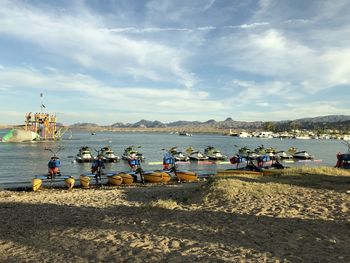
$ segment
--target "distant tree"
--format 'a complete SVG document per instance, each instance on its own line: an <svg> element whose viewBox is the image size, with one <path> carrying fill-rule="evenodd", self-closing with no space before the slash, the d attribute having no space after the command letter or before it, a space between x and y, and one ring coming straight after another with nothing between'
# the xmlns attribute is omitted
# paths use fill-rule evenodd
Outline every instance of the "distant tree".
<svg viewBox="0 0 350 263"><path fill-rule="evenodd" d="M293 121L293 122L290 123L290 128L291 130L295 130L300 129L300 127L299 123Z"/></svg>
<svg viewBox="0 0 350 263"><path fill-rule="evenodd" d="M263 126L264 130L269 131L275 132L274 131L276 130L276 126L275 123L271 122L265 122Z"/></svg>

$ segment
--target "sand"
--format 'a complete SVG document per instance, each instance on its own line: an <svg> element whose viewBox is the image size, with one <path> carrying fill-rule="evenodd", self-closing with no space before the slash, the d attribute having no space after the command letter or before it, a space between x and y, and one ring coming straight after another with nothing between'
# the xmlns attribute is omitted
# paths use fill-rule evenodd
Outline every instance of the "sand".
<svg viewBox="0 0 350 263"><path fill-rule="evenodd" d="M105 187L93 189L74 189L70 191L62 189L47 189L37 192L0 190L0 262L196 262L350 262L350 222L349 211L350 207L349 180L345 179L332 188L327 185L303 185L272 180L268 181L245 175L206 182L159 185L148 184L144 186Z"/></svg>

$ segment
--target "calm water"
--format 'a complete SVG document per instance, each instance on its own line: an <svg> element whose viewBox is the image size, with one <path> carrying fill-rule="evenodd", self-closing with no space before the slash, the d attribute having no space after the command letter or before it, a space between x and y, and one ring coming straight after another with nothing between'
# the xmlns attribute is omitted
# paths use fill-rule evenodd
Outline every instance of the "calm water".
<svg viewBox="0 0 350 263"><path fill-rule="evenodd" d="M74 132L72 139L65 139L59 142L14 143L0 143L0 187L21 183L30 182L35 175L45 174L47 171L47 163L51 156L51 152L45 150L45 148L51 148L55 149L59 146L64 147L58 154L61 160L61 172L65 175L72 175L77 178L82 173L89 172L90 168L90 164L81 164L72 162L80 147L85 145L91 147L91 149L99 149L105 146L111 146L115 153L120 156L126 147L132 145L141 145L139 151L143 153L146 159L142 166L146 170L152 170L161 168L161 165L148 165L148 162L154 162L161 161L164 152L160 149L176 146L183 151L189 146L204 152L205 147L209 145L219 148L226 155L231 156L236 153L238 148L233 145L240 147L247 146L252 149L262 144L266 147L272 146L280 150L286 150L290 147L296 147L300 150L306 150L316 158L323 161L319 163L299 163L294 165L319 165L334 166L336 161L336 152L346 152L347 147L339 141L333 140L298 140L288 139L284 140L276 139L262 139L254 138L242 139L228 136L201 134L190 137L175 134L161 133L120 133L102 132L92 135L87 132ZM192 164L181 165L181 168L198 171L203 173L214 171L218 169L233 167L230 165L210 165L191 163ZM106 165L106 171L128 171L130 167L123 161ZM7 132L0 130L0 138Z"/></svg>

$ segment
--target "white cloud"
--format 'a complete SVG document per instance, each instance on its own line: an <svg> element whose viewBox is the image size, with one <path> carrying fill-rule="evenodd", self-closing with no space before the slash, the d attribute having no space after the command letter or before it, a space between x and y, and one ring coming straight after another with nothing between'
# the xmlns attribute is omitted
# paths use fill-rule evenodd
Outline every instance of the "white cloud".
<svg viewBox="0 0 350 263"><path fill-rule="evenodd" d="M187 114L199 115L223 110L223 105L218 101L211 100L208 96L207 92L187 89L181 90L173 88L165 88L159 89L147 87L125 87L109 86L87 75L82 74L64 75L60 72L55 72L45 73L26 69L17 68L13 69L3 69L0 73L0 82L12 89L15 88L18 94L42 92L50 97L58 92L67 94L64 99L58 96L55 100L55 110L66 114L70 113L79 115L87 110L92 107L96 110L98 109L115 113L122 112L130 114L135 113L144 116L149 116L153 118L165 114L176 114L180 115ZM104 119L105 122L112 122L117 120L108 120ZM167 120L163 115L163 121ZM128 121L126 119L119 121Z"/></svg>
<svg viewBox="0 0 350 263"><path fill-rule="evenodd" d="M72 119L91 104L99 111L111 116L112 111L122 116L138 119L158 116L167 122L168 115L180 119L203 119L239 114L241 118L266 119L293 115L328 113L347 112L339 100L327 107L319 94L331 94L326 90L341 85L345 87L350 84L350 50L348 38L350 31L350 18L347 14L348 1L339 1L332 3L310 1L296 5L290 1L262 0L253 5L248 1L240 4L210 0L200 2L157 0L142 4L134 2L124 9L123 4L113 6L118 9L106 13L102 5L92 9L87 1L69 2L67 6L53 8L50 3L36 5L26 1L0 1L0 36L2 40L0 47L4 55L0 59L0 85L1 97L9 98L14 94L45 91L49 94L57 91L68 95L59 98L62 104L67 104L70 109ZM91 111L89 117L93 119L100 115ZM15 96L16 103L24 104ZM80 103L71 103L74 98Z"/></svg>
<svg viewBox="0 0 350 263"><path fill-rule="evenodd" d="M243 24L238 27L243 28L255 28L259 26L263 26L268 25L270 24L267 22L254 22L256 23L248 24Z"/></svg>
<svg viewBox="0 0 350 263"><path fill-rule="evenodd" d="M350 56L350 48L346 47L330 47L324 50L314 46L308 46L294 39L289 38L280 31L274 29L270 29L259 33L233 35L228 39L223 37L221 46L225 53L229 54L224 63L235 69L253 73L257 75L270 77L284 82L288 80L296 83L305 88L304 92L311 93L338 85L350 83L350 68L348 63Z"/></svg>
<svg viewBox="0 0 350 263"><path fill-rule="evenodd" d="M131 68L135 68L131 72L153 71L151 80L170 81L168 80L190 83L193 73L187 71L182 65L189 52L186 50L180 50L169 45L163 44L157 41L130 38L124 35L108 30L104 30L105 26L102 17L94 16L90 14L86 14L79 16L58 15L45 12L37 9L20 6L8 2L2 4L2 8L0 8L0 15L2 18L0 22L0 33L10 36L22 41L26 41L38 46L42 49L68 60L72 60L84 67L91 69L102 70L116 76L122 76L129 72ZM174 68L174 56L176 59L177 66ZM147 74L142 77L146 79L149 75ZM185 79L181 78L185 75ZM156 28L153 30L160 30Z"/></svg>

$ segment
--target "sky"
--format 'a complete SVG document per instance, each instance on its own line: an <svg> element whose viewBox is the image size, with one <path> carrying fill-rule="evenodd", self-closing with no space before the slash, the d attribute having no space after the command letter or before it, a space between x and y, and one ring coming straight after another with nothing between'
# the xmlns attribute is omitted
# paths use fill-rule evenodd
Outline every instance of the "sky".
<svg viewBox="0 0 350 263"><path fill-rule="evenodd" d="M26 112L40 112L40 104L44 104L47 112L56 114L60 121L66 124L89 122L106 125L118 122L133 123L142 119L169 122L181 120L195 121L224 120L229 117L241 121L277 121L337 114L350 115L350 14L350 0L323 1L285 0L152 0L148 1L132 0L60 0L34 1L0 0L0 124L22 124Z"/></svg>

